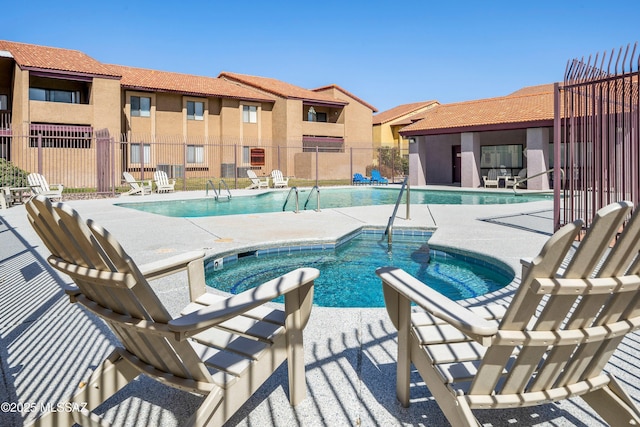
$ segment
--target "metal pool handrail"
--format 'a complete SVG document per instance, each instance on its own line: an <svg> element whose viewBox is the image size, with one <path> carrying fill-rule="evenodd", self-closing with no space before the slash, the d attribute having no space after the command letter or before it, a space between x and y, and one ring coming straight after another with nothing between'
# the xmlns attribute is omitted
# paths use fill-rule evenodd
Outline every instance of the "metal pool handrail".
<svg viewBox="0 0 640 427"><path fill-rule="evenodd" d="M316 184L311 190L304 205L304 210L306 210L307 206L314 191L315 190L316 191L317 199L316 197L317 206L315 210L316 212L320 212L320 190L318 186Z"/></svg>
<svg viewBox="0 0 640 427"><path fill-rule="evenodd" d="M220 195L221 191L221 186L223 185L225 188L227 192L227 198L230 200L232 196L228 186L224 180L222 179L221 179L218 184L218 192Z"/></svg>
<svg viewBox="0 0 640 427"><path fill-rule="evenodd" d="M291 196L292 192L294 192L296 205L295 213L299 213L299 195L298 188L294 186L293 188L292 186L283 205L282 210L283 211L285 211L286 206Z"/></svg>
<svg viewBox="0 0 640 427"><path fill-rule="evenodd" d="M217 192L214 184L212 180L211 179L207 181L206 186L205 196L208 197L209 187L210 185L214 193L214 196L215 200L218 200L221 194L221 186L224 185L224 186L227 191L227 199L230 200L232 196L228 187L226 183L223 179L220 180L218 184L218 188Z"/></svg>
<svg viewBox="0 0 640 427"><path fill-rule="evenodd" d="M389 218L388 224L383 235L383 239L386 234L388 243L388 252L392 252L392 243L393 225L405 187L406 187L407 191L406 210L406 219L409 220L410 218L410 187L408 183L408 176L406 176L404 180L399 194L392 214Z"/></svg>
<svg viewBox="0 0 640 427"><path fill-rule="evenodd" d="M516 180L512 188L515 196L519 196L524 193L517 193L518 185L529 180L530 179L534 178L554 172L554 168L552 168L536 174L531 176L528 176L522 179L516 179ZM564 180L564 170L560 169L561 179L562 183ZM554 190L543 190L538 193L548 193ZM534 194L530 190L527 194Z"/></svg>

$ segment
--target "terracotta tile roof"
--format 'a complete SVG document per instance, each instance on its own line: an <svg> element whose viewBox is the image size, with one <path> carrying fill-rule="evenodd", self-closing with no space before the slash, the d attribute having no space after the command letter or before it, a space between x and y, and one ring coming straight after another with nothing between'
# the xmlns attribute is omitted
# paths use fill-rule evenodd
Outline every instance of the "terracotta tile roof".
<svg viewBox="0 0 640 427"><path fill-rule="evenodd" d="M375 107L356 96L339 86L335 84L329 85L314 89L311 91L317 92L321 92L327 90L337 90L345 94L351 98L355 100L369 108L374 112L379 111Z"/></svg>
<svg viewBox="0 0 640 427"><path fill-rule="evenodd" d="M218 77L221 79L242 83L281 97L291 99L299 99L305 101L313 101L337 105L346 105L347 103L322 93L317 93L313 91L278 80L271 78L255 76L226 72L222 72Z"/></svg>
<svg viewBox="0 0 640 427"><path fill-rule="evenodd" d="M429 106L433 106L438 105L438 101L425 101L421 102L417 102L413 103L403 104L382 112L378 114L373 117L373 125L380 124L389 122L411 114L421 109ZM409 124L410 122L404 122Z"/></svg>
<svg viewBox="0 0 640 427"><path fill-rule="evenodd" d="M119 77L119 75L103 64L83 53L79 51L14 42L0 40L0 50L8 51L21 68L39 69L64 72L113 77Z"/></svg>
<svg viewBox="0 0 640 427"><path fill-rule="evenodd" d="M270 97L259 92L222 79L210 77L192 75L116 65L108 65L112 70L122 75L121 86L132 89L173 92L198 96L210 96L241 99L268 102L274 102L274 98Z"/></svg>
<svg viewBox="0 0 640 427"><path fill-rule="evenodd" d="M554 107L553 90L547 91L547 87L553 88L553 85L544 85L543 91L538 87L524 88L513 94L503 97L492 98L449 104L439 105L419 115L420 120L402 129L401 134L410 135L432 134L466 132L496 128L512 128L528 123L542 125L550 124L554 117Z"/></svg>
<svg viewBox="0 0 640 427"><path fill-rule="evenodd" d="M550 84L546 84L534 86L525 87L518 90L508 95L509 96L515 96L528 95L544 93L553 93L554 83Z"/></svg>

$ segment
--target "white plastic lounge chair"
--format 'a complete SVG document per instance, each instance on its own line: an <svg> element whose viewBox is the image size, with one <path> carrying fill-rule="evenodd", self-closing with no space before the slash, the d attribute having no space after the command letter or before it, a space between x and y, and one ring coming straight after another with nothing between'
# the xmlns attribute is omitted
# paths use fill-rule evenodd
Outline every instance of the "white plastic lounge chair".
<svg viewBox="0 0 640 427"><path fill-rule="evenodd" d="M169 180L166 172L157 169L154 173L154 179L156 186L156 192L159 193L168 192L172 192L175 190L175 186L176 180L174 179Z"/></svg>
<svg viewBox="0 0 640 427"><path fill-rule="evenodd" d="M138 181L127 171L123 172L123 176L125 180L130 186L130 190L122 194L127 195L140 195L151 194L152 190L152 181Z"/></svg>
<svg viewBox="0 0 640 427"><path fill-rule="evenodd" d="M261 180L257 177L256 173L252 170L249 169L246 171L247 175L251 181L251 185L245 188L248 189L254 189L269 188L269 177L265 177L265 180Z"/></svg>
<svg viewBox="0 0 640 427"><path fill-rule="evenodd" d="M62 192L64 188L62 184L53 184L49 185L46 179L43 175L36 173L32 173L27 176L27 180L32 192L34 196L37 195L42 195L51 199L57 199L62 200Z"/></svg>
<svg viewBox="0 0 640 427"><path fill-rule="evenodd" d="M498 188L499 182L498 175L498 171L495 169L491 169L486 176L483 176L484 186L486 188L490 187L494 187Z"/></svg>
<svg viewBox="0 0 640 427"><path fill-rule="evenodd" d="M612 248L608 248L633 206L628 201L607 206L598 212L591 228L563 271L561 266L582 228L582 221L566 225L551 237L534 260L523 268L523 278L509 306L501 309L488 306L470 310L448 299L400 269L388 267L378 269L377 273L382 279L387 310L398 331L397 396L404 407L409 405L410 367L412 362L452 426L480 426L471 409L495 409L533 406L557 401L579 395L611 426L640 425L640 411L615 378L602 370L625 334L640 328L640 265L637 258L640 247L640 215L637 210ZM427 312L411 311L411 300Z"/></svg>
<svg viewBox="0 0 640 427"><path fill-rule="evenodd" d="M104 320L121 343L95 371L70 402L88 402L88 412L52 412L35 421L44 425L98 425L99 416L90 411L141 374L167 385L204 396L203 403L185 424L222 426L284 361L288 361L289 395L291 404L295 405L306 397L302 331L308 320L312 305L314 280L320 273L314 268L300 268L250 290L228 297L206 293L204 279L203 252L189 253L138 267L112 235L91 220L84 222L74 210L62 203L53 204L44 197L38 196L27 204L28 218L52 255L47 258L51 266L71 277L76 284L65 289L73 303L78 303ZM147 281L184 270L188 272L191 302L179 317L173 320ZM264 304L283 294L285 300L283 310Z"/></svg>
<svg viewBox="0 0 640 427"><path fill-rule="evenodd" d="M273 181L274 188L287 188L288 186L288 182L289 178L287 177L283 177L282 171L278 170L273 170L271 174Z"/></svg>

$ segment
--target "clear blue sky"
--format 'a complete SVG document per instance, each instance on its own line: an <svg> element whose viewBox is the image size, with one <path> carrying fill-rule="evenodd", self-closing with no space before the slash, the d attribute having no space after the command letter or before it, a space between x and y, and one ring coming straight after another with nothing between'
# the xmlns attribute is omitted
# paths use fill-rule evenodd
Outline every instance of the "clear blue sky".
<svg viewBox="0 0 640 427"><path fill-rule="evenodd" d="M592 1L433 1L388 1L332 0L308 2L302 1L129 1L113 0L108 2L31 0L27 2L8 2L2 6L2 27L0 39L80 50L102 62L216 77L222 71L273 77L308 89L335 83L383 111L400 104L433 99L446 103L504 95L526 86L562 81L567 60L619 48L640 40L640 0Z"/></svg>

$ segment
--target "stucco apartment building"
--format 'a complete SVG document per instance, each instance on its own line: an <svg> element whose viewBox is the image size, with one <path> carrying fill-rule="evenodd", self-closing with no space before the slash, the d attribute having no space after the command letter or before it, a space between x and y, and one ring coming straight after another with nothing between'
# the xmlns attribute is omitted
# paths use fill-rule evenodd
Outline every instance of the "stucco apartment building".
<svg viewBox="0 0 640 427"><path fill-rule="evenodd" d="M102 63L79 51L0 40L0 155L29 172L40 170L50 175L55 182L91 186L101 164L108 163L120 174L125 170L144 172L169 166L205 177L240 175L249 167L267 175L271 168L281 168L285 174L303 178L313 178L316 164L311 161L311 154L320 153L319 168L328 167L335 178L350 178L349 167L336 167L347 157L353 159L352 149L371 149L371 126L374 107L335 85L309 90L273 79L229 73L214 78ZM110 152L106 161L101 161L98 149L87 155L102 139L117 142L117 153ZM370 152L360 160L364 166L372 161ZM40 156L29 152L39 150ZM47 149L43 157L43 144Z"/></svg>
<svg viewBox="0 0 640 427"><path fill-rule="evenodd" d="M382 147L395 148L399 149L402 153L406 153L408 149L408 139L406 139L400 134L400 130L413 122L411 118L417 116L438 105L438 101L427 101L404 104L397 106L374 115L373 120L373 143L375 148Z"/></svg>
<svg viewBox="0 0 640 427"><path fill-rule="evenodd" d="M331 85L309 90L284 82L269 78L226 72L219 74L220 79L252 89L275 99L272 112L272 144L276 147L301 145L302 152L290 152L281 158L280 164L282 169L297 177L315 177L316 167L314 154L316 150L320 153L317 168L323 171L323 176L344 177L352 177L351 164L361 165L362 169L372 161L371 129L373 112L377 111L374 107L337 85Z"/></svg>
<svg viewBox="0 0 640 427"><path fill-rule="evenodd" d="M461 187L479 187L483 185L482 177L491 169L504 168L514 177L524 169L529 178L553 167L552 154L554 110L553 83L524 88L506 96L457 103L437 105L421 114L411 117L412 123L402 128L399 134L415 143L409 144L410 180L412 185L459 183ZM529 179L528 189L547 190L550 185L548 173Z"/></svg>

